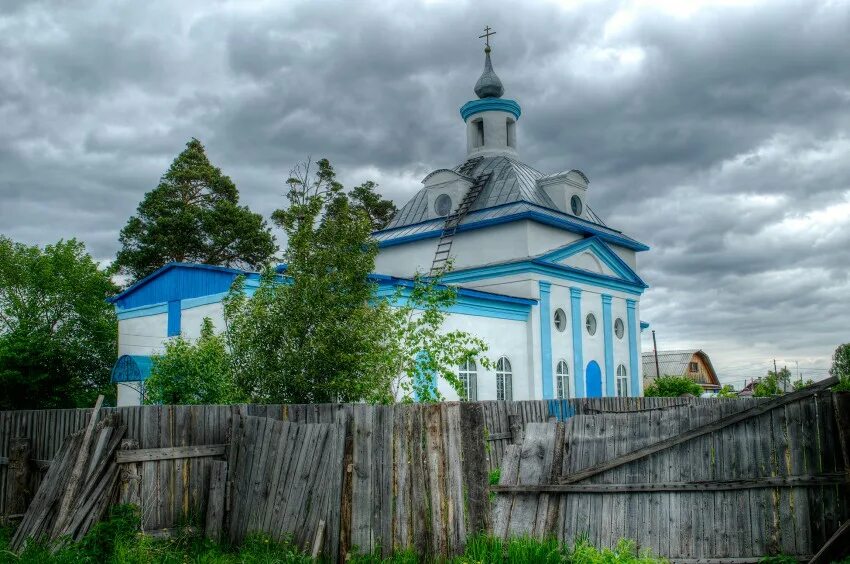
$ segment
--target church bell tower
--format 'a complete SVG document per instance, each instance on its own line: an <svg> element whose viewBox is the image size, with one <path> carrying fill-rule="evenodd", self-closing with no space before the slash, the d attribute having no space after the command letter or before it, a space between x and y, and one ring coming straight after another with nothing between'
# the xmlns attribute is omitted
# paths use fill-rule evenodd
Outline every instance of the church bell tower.
<svg viewBox="0 0 850 564"><path fill-rule="evenodd" d="M504 88L499 78L494 71L491 60L491 49L488 36L496 34L487 27L484 35L479 37L485 38L485 59L484 70L475 85L474 91L478 99L467 102L460 109L460 114L466 125L467 137L467 156L504 156L517 157L517 146L516 123L522 113L517 101L502 98Z"/></svg>

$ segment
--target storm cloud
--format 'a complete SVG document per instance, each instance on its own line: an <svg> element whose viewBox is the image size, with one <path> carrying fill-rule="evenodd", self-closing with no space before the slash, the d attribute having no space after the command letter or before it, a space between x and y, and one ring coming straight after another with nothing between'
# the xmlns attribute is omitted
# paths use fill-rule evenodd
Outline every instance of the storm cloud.
<svg viewBox="0 0 850 564"><path fill-rule="evenodd" d="M348 185L372 178L401 206L428 171L461 162L465 148L464 129L457 110L469 98L483 62L480 27L495 27L493 62L509 96L523 106L517 137L522 159L545 173L578 167L590 177L589 202L605 222L652 246L639 260L640 271L651 287L643 297L641 315L657 331L660 348L703 348L712 357L724 380L737 384L763 373L775 359L807 377L823 378L834 346L850 340L850 6L845 1L733 1L431 2L101 1L32 2L0 3L0 233L24 242L43 244L71 236L84 240L93 256L106 262L115 256L119 229L191 136L203 140L211 159L236 181L245 202L266 216L282 204L283 182L293 164L307 156L330 158Z"/></svg>

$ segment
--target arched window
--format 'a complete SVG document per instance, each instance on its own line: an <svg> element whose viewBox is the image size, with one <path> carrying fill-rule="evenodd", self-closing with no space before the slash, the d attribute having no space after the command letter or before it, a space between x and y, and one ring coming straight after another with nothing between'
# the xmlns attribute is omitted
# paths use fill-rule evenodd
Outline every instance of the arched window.
<svg viewBox="0 0 850 564"><path fill-rule="evenodd" d="M622 364L617 367L616 376L616 389L618 397L626 397L629 395L628 390L628 376L626 367Z"/></svg>
<svg viewBox="0 0 850 564"><path fill-rule="evenodd" d="M567 399L570 397L569 370L566 361L560 360L557 365L556 370L556 383L557 389L556 391L558 399Z"/></svg>
<svg viewBox="0 0 850 564"><path fill-rule="evenodd" d="M477 401L477 367L474 360L470 360L460 365L458 376L463 388L463 394L460 399L463 401Z"/></svg>
<svg viewBox="0 0 850 564"><path fill-rule="evenodd" d="M509 401L513 401L512 392L512 369L510 361L505 357L501 357L497 362L496 368L497 392L497 400Z"/></svg>

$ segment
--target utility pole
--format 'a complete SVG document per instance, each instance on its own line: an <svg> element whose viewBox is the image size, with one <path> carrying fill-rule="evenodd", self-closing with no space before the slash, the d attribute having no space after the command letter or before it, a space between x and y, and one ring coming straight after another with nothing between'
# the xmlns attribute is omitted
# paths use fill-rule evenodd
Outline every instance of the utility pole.
<svg viewBox="0 0 850 564"><path fill-rule="evenodd" d="M656 378L661 376L659 367L658 354L656 340L655 330L652 330L653 346L654 352L654 356L656 371Z"/></svg>

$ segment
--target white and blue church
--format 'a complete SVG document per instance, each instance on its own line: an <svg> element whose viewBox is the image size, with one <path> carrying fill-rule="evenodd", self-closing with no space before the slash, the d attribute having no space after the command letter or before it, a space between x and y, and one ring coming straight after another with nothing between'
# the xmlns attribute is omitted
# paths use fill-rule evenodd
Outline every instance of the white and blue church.
<svg viewBox="0 0 850 564"><path fill-rule="evenodd" d="M519 159L518 144L519 103L503 97L504 87L492 68L489 44L485 49L485 67L473 90L478 97L459 108L466 132L466 157L457 167L436 169L422 180L422 186L383 229L373 234L380 246L373 280L380 295L411 284L416 272L439 272L450 262L452 267L442 279L458 289L457 302L451 307L444 330L465 330L488 343L492 371L472 362L456 368L466 390L462 399L446 382L439 383L440 392L449 400L512 400L643 395L640 331L647 325L639 321L640 299L647 286L637 273L637 254L650 248L604 223L589 206L589 179L578 168L545 175ZM111 375L118 388L118 405L139 405L153 355L163 352L166 340L177 335L198 338L203 318L210 317L218 330L224 327L222 301L237 276L245 276L245 291L250 294L259 284L259 274L236 269L202 264L169 263L112 298L119 321L119 359Z"/></svg>

